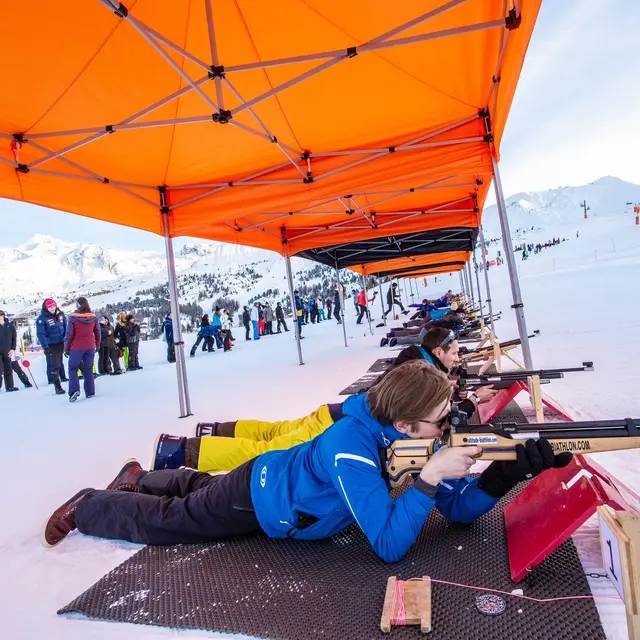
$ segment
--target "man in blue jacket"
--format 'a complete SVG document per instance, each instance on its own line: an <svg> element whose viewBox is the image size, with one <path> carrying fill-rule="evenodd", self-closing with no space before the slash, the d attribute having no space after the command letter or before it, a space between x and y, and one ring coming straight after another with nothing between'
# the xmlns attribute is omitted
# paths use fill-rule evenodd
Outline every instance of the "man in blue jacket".
<svg viewBox="0 0 640 640"><path fill-rule="evenodd" d="M48 298L43 302L42 311L36 322L36 331L38 340L43 348L45 354L47 366L47 375L49 382L54 384L56 394L61 395L66 393L60 384L61 380L66 381L63 363L64 342L66 330L66 321L65 314L58 309L55 300Z"/></svg>
<svg viewBox="0 0 640 640"><path fill-rule="evenodd" d="M451 521L470 523L491 509L516 483L558 463L547 440L531 441L518 454L518 462L493 462L478 480L465 477L481 450L478 446L443 448L436 452L424 467L413 485L395 500L390 497L380 453L399 438L439 438L450 411L451 385L446 376L424 361L414 360L398 367L368 393L350 396L343 405L344 417L314 439L287 450L267 452L218 477L184 468L145 472L136 461L128 461L106 490L83 489L58 508L44 525L43 542L47 546L57 545L75 528L88 535L152 544L196 543L262 531L270 537L315 540L330 537L356 522L378 556L387 563L402 559L416 539L433 506Z"/></svg>
<svg viewBox="0 0 640 640"><path fill-rule="evenodd" d="M172 317L172 313L170 310L163 322L163 329L165 338L167 345L167 359L169 363L175 362L175 354L174 339Z"/></svg>

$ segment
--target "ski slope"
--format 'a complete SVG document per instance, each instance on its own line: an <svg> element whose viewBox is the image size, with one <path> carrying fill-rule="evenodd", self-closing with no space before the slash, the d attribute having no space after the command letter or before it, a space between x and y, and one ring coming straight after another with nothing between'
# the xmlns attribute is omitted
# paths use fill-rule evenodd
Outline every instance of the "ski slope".
<svg viewBox="0 0 640 640"><path fill-rule="evenodd" d="M339 401L338 391L364 372L373 360L389 352L378 347L382 328L372 338L365 327L355 327L351 304L346 304L349 349L344 347L341 328L332 321L304 328L303 349L306 365L298 367L293 332L247 343L240 337L232 353L201 354L187 361L194 417L179 420L175 389L175 369L166 362L164 342L142 342L139 356L145 370L97 380L97 398L69 404L65 396L56 397L46 385L42 358L32 357L32 369L41 388L0 395L6 483L0 541L2 636L13 640L34 639L94 640L227 637L203 632L188 632L56 616L56 611L137 550L140 545L87 538L74 533L57 548L45 551L39 541L41 525L50 512L83 486L105 487L126 457L134 456L147 466L154 438L161 431L189 435L198 420L229 420L241 418L281 419L299 417L323 403ZM565 235L569 241L518 264L529 330L540 329L542 334L531 342L535 367L573 366L590 359L596 364L594 373L571 374L545 387L575 418L640 417L640 398L633 385L640 346L639 332L640 228L634 225L631 215L597 216L584 220L577 214L575 221L563 223L563 231L545 235ZM504 313L496 328L501 339L516 337L506 266L490 269L494 309ZM639 452L599 454L595 458L636 490L640 490ZM596 529L591 521L575 536L586 569L602 571ZM626 639L626 621L622 605L615 600L598 601L608 638ZM418 297L434 297L450 288L458 290L458 274L430 279L426 289L419 279ZM613 588L606 579L591 581L595 594L613 594ZM186 336L188 348L196 336ZM380 318L379 306L373 316Z"/></svg>

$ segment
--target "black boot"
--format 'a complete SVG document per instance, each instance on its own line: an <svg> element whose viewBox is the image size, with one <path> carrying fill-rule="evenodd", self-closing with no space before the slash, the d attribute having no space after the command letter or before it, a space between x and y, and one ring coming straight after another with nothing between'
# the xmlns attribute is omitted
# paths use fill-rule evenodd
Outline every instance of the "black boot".
<svg viewBox="0 0 640 640"><path fill-rule="evenodd" d="M65 390L64 390L59 382L58 383L54 383L55 391L56 395L63 395L65 394Z"/></svg>

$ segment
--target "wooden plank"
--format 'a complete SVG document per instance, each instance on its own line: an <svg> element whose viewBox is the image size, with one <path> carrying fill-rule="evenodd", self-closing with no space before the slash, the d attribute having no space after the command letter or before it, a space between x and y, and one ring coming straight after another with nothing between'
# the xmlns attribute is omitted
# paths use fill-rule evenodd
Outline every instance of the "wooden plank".
<svg viewBox="0 0 640 640"><path fill-rule="evenodd" d="M388 579L380 625L382 632L386 633L390 633L391 629L391 618L394 596L397 580L396 576L390 576Z"/></svg>

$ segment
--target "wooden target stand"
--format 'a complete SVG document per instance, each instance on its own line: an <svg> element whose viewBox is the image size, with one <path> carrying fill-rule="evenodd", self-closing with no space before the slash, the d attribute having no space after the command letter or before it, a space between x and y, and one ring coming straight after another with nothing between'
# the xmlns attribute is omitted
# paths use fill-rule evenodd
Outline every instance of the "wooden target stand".
<svg viewBox="0 0 640 640"><path fill-rule="evenodd" d="M388 578L380 624L381 631L390 634L392 626L401 625L420 625L421 633L429 633L432 629L431 586L431 579L424 575L421 580L413 580L404 582L402 586L404 590L403 600L404 604L404 622L397 622L394 616L394 604L397 604L397 595L398 581L396 575Z"/></svg>
<svg viewBox="0 0 640 640"><path fill-rule="evenodd" d="M640 520L630 511L617 511L605 505L597 507L600 531L600 539L603 563L608 576L624 603L627 617L627 627L629 640L640 640Z"/></svg>

